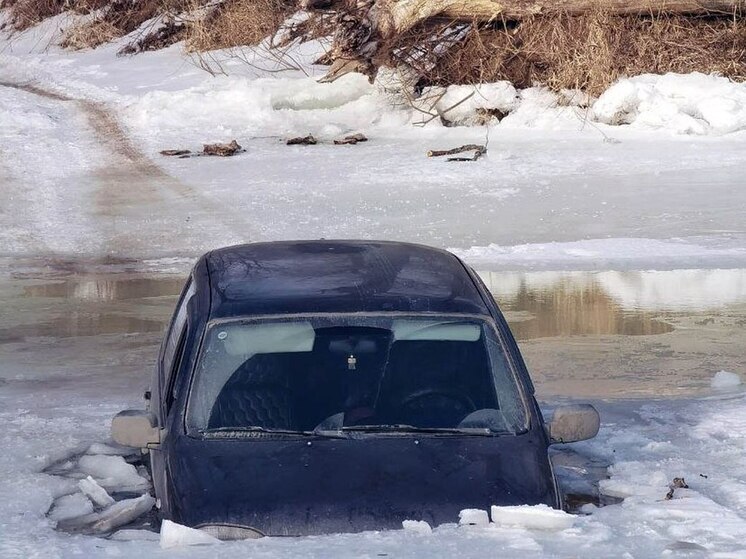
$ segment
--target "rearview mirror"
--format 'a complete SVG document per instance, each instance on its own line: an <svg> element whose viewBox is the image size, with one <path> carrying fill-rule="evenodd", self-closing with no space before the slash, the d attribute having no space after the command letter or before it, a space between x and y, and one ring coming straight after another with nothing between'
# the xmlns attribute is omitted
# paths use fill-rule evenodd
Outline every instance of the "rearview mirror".
<svg viewBox="0 0 746 559"><path fill-rule="evenodd" d="M586 440L595 437L599 430L600 424L600 417L598 412L591 404L576 404L574 405L561 406L555 409L551 422L549 424L549 434L552 443L566 443Z"/></svg>
<svg viewBox="0 0 746 559"><path fill-rule="evenodd" d="M114 441L124 446L138 448L145 448L160 444L160 431L157 426L156 419L153 414L142 410L125 410L120 412L113 418L111 431Z"/></svg>

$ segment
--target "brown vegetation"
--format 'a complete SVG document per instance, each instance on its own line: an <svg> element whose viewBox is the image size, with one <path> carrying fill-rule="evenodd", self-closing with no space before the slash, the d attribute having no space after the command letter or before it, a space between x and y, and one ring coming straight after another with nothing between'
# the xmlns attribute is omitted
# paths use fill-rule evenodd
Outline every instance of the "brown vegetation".
<svg viewBox="0 0 746 559"><path fill-rule="evenodd" d="M55 16L67 11L78 14L87 14L104 6L108 0L0 0L0 9L8 11L8 23L12 29L22 31L35 25L47 18Z"/></svg>
<svg viewBox="0 0 746 559"><path fill-rule="evenodd" d="M256 45L279 28L283 21L297 9L293 0L226 0L210 8L204 10L205 14L190 19L187 25L185 45L188 51L196 52L247 45ZM190 11L199 12L199 5L194 5Z"/></svg>
<svg viewBox="0 0 746 559"><path fill-rule="evenodd" d="M90 19L75 24L64 30L60 44L65 48L78 49L93 48L124 36L134 31L153 18L169 10L179 10L179 0L142 1L132 0L89 0L100 2L105 5L100 6L96 14Z"/></svg>
<svg viewBox="0 0 746 559"><path fill-rule="evenodd" d="M438 16L428 18L387 39L364 33L350 14L342 9L335 12L321 11L298 23L277 43L335 35L373 43L376 51L355 68L373 73L382 65L404 67L419 79L419 86L478 83L506 79L523 88L540 82L556 90L579 89L596 95L621 76L670 72L715 72L737 80L746 80L746 23L742 13L701 15L625 14L597 9L578 15L566 13L539 13L516 20L468 21ZM7 8L12 28L22 30L44 19L68 10L91 17L65 30L61 45L75 49L95 47L142 28L142 32L120 51L125 55L161 48L183 40L188 51L195 52L257 44L275 33L298 7L294 0L0 0L0 8ZM338 51L318 61L330 64ZM313 0L319 3L341 0Z"/></svg>
<svg viewBox="0 0 746 559"><path fill-rule="evenodd" d="M510 80L518 87L528 87L539 82L555 90L568 89L581 89L591 94L598 94L620 77L645 73L690 72L718 73L736 80L746 80L746 20L723 17L645 16L612 16L607 13L596 12L582 16L533 17L513 26L470 26L460 44L438 57L411 56L422 42L422 33L432 35L433 30L418 28L400 38L392 51L390 63L414 66L428 84L438 85L480 83L499 80Z"/></svg>

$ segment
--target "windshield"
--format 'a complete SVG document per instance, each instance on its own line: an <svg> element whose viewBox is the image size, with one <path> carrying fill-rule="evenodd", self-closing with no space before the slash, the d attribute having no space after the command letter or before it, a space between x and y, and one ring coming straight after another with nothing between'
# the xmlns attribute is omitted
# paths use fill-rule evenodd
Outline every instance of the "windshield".
<svg viewBox="0 0 746 559"><path fill-rule="evenodd" d="M194 378L188 407L187 427L190 434L225 436L232 431L256 434L267 431L277 434L342 432L346 431L466 433L480 434L513 433L525 430L526 415L516 382L493 325L483 319L459 316L437 316L419 317L341 314L222 321L209 326Z"/></svg>

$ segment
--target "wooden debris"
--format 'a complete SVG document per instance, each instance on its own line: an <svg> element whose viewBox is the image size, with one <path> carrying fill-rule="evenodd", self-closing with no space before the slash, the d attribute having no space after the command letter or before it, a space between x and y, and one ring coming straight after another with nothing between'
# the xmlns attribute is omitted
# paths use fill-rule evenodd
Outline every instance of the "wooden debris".
<svg viewBox="0 0 746 559"><path fill-rule="evenodd" d="M297 137L286 140L286 145L313 145L317 144L317 141L313 135L310 134L304 137Z"/></svg>
<svg viewBox="0 0 746 559"><path fill-rule="evenodd" d="M685 481L683 477L681 478L678 477L673 479L672 483L669 486L669 490L664 499L667 500L671 500L674 495L675 489L680 488L689 488Z"/></svg>
<svg viewBox="0 0 746 559"><path fill-rule="evenodd" d="M354 145L360 142L364 142L369 141L367 137L360 133L354 133L356 134L349 135L340 140L334 140L334 145Z"/></svg>
<svg viewBox="0 0 746 559"><path fill-rule="evenodd" d="M205 155L226 157L235 155L237 153L244 151L235 139L225 145L225 143L205 144L203 146L203 154Z"/></svg>
<svg viewBox="0 0 746 559"><path fill-rule="evenodd" d="M476 161L487 152L486 146L474 144L468 144L460 147L447 150L431 150L427 152L427 157L437 157L457 154L470 151L474 151L473 157L456 157L448 158L447 161Z"/></svg>
<svg viewBox="0 0 746 559"><path fill-rule="evenodd" d="M203 152L193 152L187 149L169 149L160 151L160 155L184 158L189 158L205 156L215 156L226 157L235 155L246 151L235 139L228 143L203 144Z"/></svg>

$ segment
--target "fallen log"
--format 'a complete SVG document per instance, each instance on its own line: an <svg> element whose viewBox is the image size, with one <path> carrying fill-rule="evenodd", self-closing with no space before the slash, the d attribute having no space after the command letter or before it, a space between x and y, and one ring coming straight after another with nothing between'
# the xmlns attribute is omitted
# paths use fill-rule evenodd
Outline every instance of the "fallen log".
<svg viewBox="0 0 746 559"><path fill-rule="evenodd" d="M553 0L547 3L537 0L339 0L301 0L301 6L310 11L365 12L369 21L385 36L406 31L423 20L438 16L456 21L473 22L487 22L497 19L510 21L522 19L529 16L558 14L580 15L595 11L601 11L614 15L648 15L653 14L686 15L731 14L746 11L746 0Z"/></svg>

